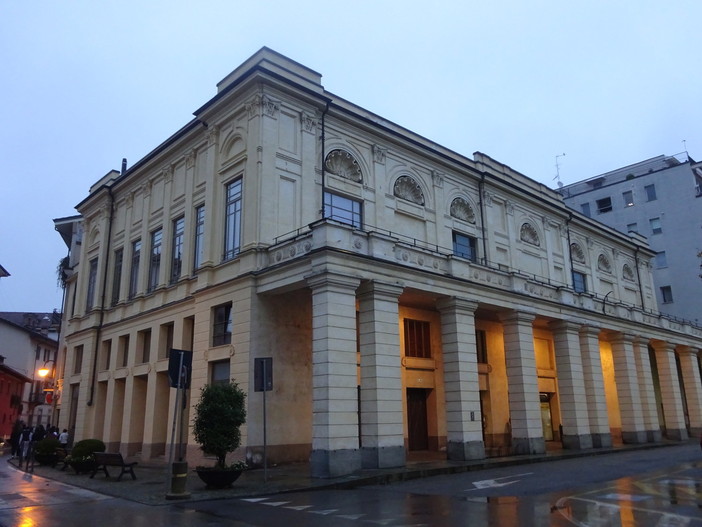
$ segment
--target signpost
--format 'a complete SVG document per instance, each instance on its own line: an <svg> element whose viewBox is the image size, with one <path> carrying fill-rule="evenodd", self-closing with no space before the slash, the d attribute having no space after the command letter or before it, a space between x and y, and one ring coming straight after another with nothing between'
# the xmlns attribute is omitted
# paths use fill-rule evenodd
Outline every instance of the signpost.
<svg viewBox="0 0 702 527"><path fill-rule="evenodd" d="M267 481L267 435L266 412L266 392L271 391L273 387L272 374L272 357L255 358L254 363L254 389L256 392L263 391L263 450L264 472L264 481Z"/></svg>
<svg viewBox="0 0 702 527"><path fill-rule="evenodd" d="M176 402L174 409L169 457L169 463L171 474L170 492L165 495L167 499L187 498L190 494L186 491L187 479L187 463L183 459L183 415L186 403L185 392L190 386L192 370L192 351L171 349L169 353L169 364L168 371L170 386L177 389ZM180 422L178 443L179 457L178 463L174 463L175 449L175 441L176 425L179 418Z"/></svg>

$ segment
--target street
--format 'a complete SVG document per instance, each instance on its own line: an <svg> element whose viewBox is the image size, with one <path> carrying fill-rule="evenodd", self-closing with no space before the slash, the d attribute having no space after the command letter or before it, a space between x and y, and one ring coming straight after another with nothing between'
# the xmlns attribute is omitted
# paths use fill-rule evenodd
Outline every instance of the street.
<svg viewBox="0 0 702 527"><path fill-rule="evenodd" d="M582 527L627 526L702 526L702 454L695 443L676 446L513 466L419 479L388 485L365 486L349 490L316 490L247 498L226 499L152 506L106 496L87 490L26 474L0 464L0 525L4 527L24 526L142 526L276 526L280 525L327 526L463 526L468 525Z"/></svg>

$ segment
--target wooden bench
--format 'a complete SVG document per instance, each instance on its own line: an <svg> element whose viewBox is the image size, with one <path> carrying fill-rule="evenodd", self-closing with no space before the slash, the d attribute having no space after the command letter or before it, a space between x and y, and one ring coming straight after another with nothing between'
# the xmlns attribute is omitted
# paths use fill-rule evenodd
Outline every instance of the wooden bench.
<svg viewBox="0 0 702 527"><path fill-rule="evenodd" d="M119 481L125 473L129 473L134 481L136 478L133 468L138 463L136 462L126 463L120 453L95 452L94 455L96 466L90 477L92 479L99 470L103 470L107 478L111 476L110 475L107 468L108 466L121 468L121 472L117 479Z"/></svg>

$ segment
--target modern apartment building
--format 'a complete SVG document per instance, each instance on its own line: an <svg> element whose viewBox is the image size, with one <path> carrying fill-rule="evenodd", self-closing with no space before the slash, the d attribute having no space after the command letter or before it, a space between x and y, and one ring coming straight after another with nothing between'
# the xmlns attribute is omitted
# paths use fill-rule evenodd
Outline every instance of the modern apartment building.
<svg viewBox="0 0 702 527"><path fill-rule="evenodd" d="M71 427L77 440L96 436L124 454L157 460L167 453L177 394L167 379L170 349L193 350L192 385L187 397L185 424L204 384L234 379L247 392L248 416L241 452L253 464L260 463L264 444L263 393L256 391L255 363L271 358L272 390L266 393L268 462L309 461L313 477L349 474L363 467L403 466L417 451L455 460L544 452L549 441L570 449L676 439L702 431L702 391L697 355L702 347L702 328L658 315L649 262L655 255L643 238L625 235L566 207L560 194L480 152L466 158L324 90L319 73L264 47L221 81L213 98L195 111L195 118L136 164L104 175L76 207L82 220L82 243L74 246L68 279L63 348L66 354L60 427ZM196 462L203 456L187 430L187 459Z"/></svg>
<svg viewBox="0 0 702 527"><path fill-rule="evenodd" d="M567 205L624 233L638 233L646 238L656 255L651 263L659 311L678 319L693 321L698 326L702 321L702 279L700 271L702 260L702 163L695 163L686 153L673 156L659 156L582 181L564 186L560 190Z"/></svg>

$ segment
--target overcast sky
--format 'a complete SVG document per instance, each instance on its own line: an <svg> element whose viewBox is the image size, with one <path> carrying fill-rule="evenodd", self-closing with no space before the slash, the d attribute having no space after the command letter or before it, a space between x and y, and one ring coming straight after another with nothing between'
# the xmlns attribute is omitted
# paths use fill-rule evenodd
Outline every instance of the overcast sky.
<svg viewBox="0 0 702 527"><path fill-rule="evenodd" d="M190 1L0 0L0 123L0 263L12 276L0 279L0 311L49 311L62 307L54 269L67 251L51 220L76 214L74 206L86 197L89 186L127 157L130 167L193 117L191 113L216 94L216 83L264 45L321 73L325 89L466 156L478 150L549 186L555 187L557 154L561 181L566 184L655 156L686 151L695 159L702 158L702 25L702 1L563 1L333 1Z"/></svg>

